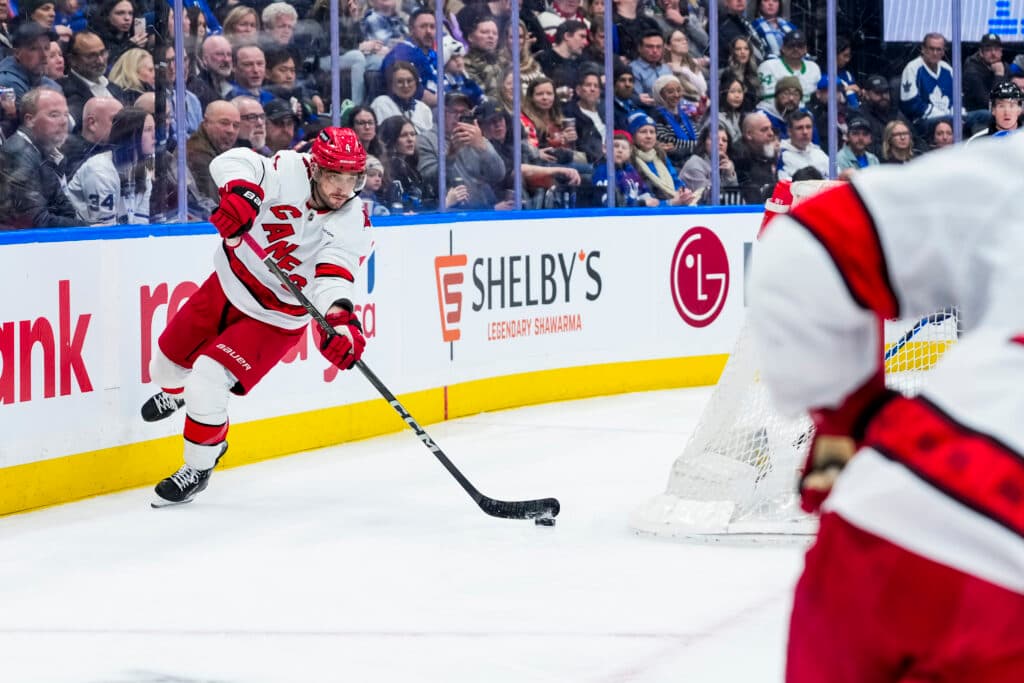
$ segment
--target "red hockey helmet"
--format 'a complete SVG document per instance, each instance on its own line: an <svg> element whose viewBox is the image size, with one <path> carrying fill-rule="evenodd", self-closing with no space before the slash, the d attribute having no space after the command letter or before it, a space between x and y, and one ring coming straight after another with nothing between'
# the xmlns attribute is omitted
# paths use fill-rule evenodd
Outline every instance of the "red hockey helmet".
<svg viewBox="0 0 1024 683"><path fill-rule="evenodd" d="M345 172L363 174L365 170L367 155L360 141L351 128L325 127L317 136L312 145L311 154L314 162L324 171Z"/></svg>

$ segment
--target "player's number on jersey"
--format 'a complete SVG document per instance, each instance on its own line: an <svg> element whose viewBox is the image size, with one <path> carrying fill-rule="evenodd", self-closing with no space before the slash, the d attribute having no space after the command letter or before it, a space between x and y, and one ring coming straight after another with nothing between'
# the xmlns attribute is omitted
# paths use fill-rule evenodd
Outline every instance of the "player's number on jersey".
<svg viewBox="0 0 1024 683"><path fill-rule="evenodd" d="M101 200L99 195L95 194L89 194L88 199L89 205L92 210L97 211L101 209L113 210L114 206L114 199L112 194L107 195Z"/></svg>

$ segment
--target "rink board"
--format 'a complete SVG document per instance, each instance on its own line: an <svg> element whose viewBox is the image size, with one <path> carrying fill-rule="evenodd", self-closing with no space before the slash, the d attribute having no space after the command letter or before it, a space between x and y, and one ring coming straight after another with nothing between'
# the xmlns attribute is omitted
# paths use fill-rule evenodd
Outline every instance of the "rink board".
<svg viewBox="0 0 1024 683"><path fill-rule="evenodd" d="M514 406L622 392L708 384L716 381L743 319L745 255L759 222L759 213L656 214L454 222L374 229L374 249L359 278L359 309L369 341L364 359L422 424ZM0 316L0 411L4 435L0 448L0 515L152 483L180 464L180 415L154 425L141 422L137 409L154 391L147 366L165 323L212 270L215 235L194 235L0 245L8 266L0 274L6 296ZM227 467L405 429L404 424L360 374L335 372L319 354L307 330L288 357L247 397L232 400Z"/></svg>

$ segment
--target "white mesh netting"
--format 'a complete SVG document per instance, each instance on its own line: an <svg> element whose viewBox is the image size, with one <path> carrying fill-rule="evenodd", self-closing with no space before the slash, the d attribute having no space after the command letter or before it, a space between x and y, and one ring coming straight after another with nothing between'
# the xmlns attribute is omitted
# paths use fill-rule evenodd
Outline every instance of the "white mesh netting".
<svg viewBox="0 0 1024 683"><path fill-rule="evenodd" d="M802 542L816 530L816 519L801 512L795 486L813 430L808 419L787 420L779 416L771 405L756 368L748 334L744 329L687 445L672 466L666 490L632 513L629 525L638 532L694 540L764 542ZM890 321L885 324L887 385L910 396L919 391L924 375L959 335L958 317L954 308L914 321Z"/></svg>

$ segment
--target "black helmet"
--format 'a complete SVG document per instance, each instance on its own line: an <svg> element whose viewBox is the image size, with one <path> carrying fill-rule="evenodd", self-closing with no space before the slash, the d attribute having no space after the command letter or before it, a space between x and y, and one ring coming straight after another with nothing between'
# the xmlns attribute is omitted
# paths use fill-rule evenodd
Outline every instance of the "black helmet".
<svg viewBox="0 0 1024 683"><path fill-rule="evenodd" d="M1016 84L1011 81L997 83L990 92L990 102L994 102L998 100L1014 100L1019 102L1024 100L1024 94Z"/></svg>

